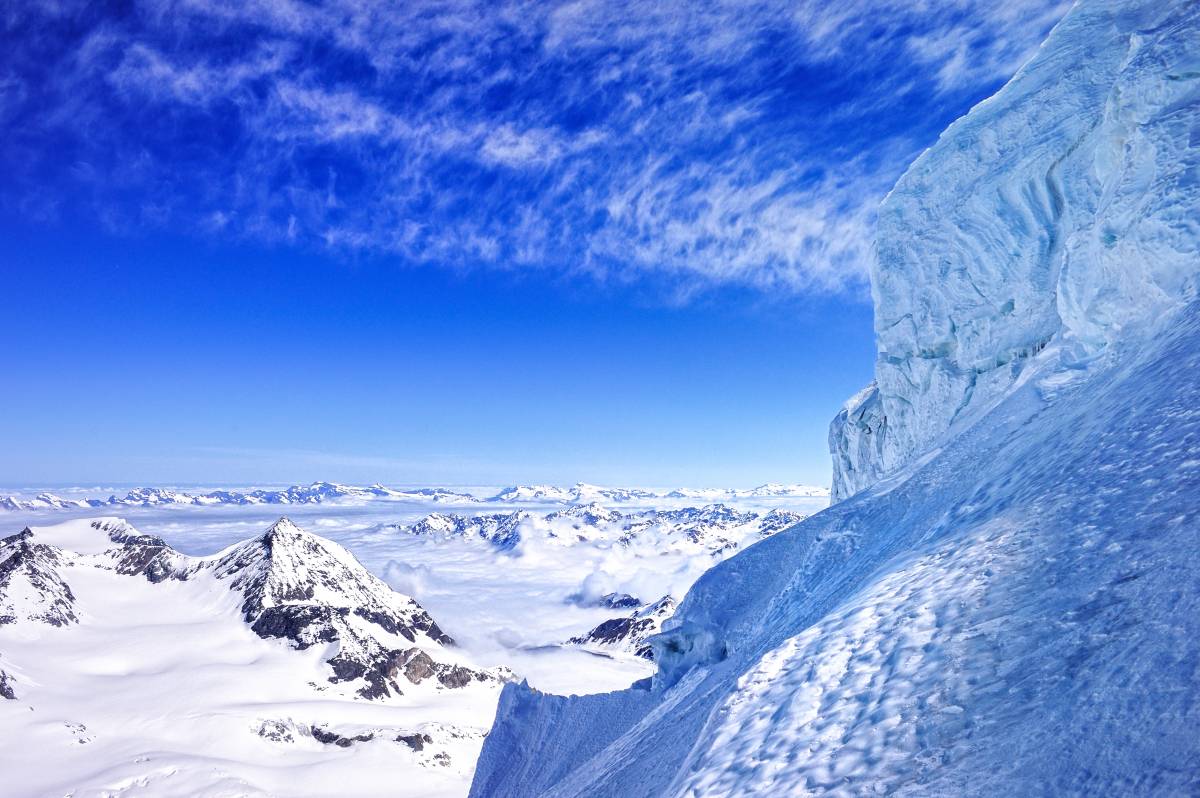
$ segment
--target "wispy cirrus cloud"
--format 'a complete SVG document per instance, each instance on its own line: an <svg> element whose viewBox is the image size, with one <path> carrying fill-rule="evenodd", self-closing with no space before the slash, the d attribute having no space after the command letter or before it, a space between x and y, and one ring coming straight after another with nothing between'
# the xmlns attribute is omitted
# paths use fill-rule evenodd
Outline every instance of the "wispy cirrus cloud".
<svg viewBox="0 0 1200 798"><path fill-rule="evenodd" d="M0 190L0 202L34 216L89 216L115 228L184 227L198 234L247 237L302 246L390 253L407 262L551 271L617 281L662 280L678 295L732 284L785 293L827 292L861 284L869 254L874 207L906 164L943 126L1012 73L1065 9L1065 2L986 3L979 0L744 2L421 2L258 0L235 4L198 0L136 0L116 12L66 0L6 11L0 19L0 133L6 142L0 163L10 178Z"/></svg>

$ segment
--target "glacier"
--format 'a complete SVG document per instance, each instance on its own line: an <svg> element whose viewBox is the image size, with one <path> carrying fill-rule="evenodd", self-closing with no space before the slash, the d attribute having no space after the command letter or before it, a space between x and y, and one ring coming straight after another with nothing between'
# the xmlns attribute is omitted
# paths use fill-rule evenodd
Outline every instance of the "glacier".
<svg viewBox="0 0 1200 798"><path fill-rule="evenodd" d="M722 561L698 580L652 644L657 672L625 691L587 696L550 696L523 684L506 685L474 776L472 796L562 796L1194 794L1200 784L1200 307L1200 5L1182 0L1080 0L1007 86L950 127L911 167L882 205L872 282L878 347L875 382L849 402L830 427L837 504Z"/></svg>
<svg viewBox="0 0 1200 798"><path fill-rule="evenodd" d="M835 502L895 472L995 405L1025 375L1045 369L1068 369L1103 356L1117 338L1152 335L1152 327L1195 295L1197 219L1196 77L1200 72L1200 50L1189 5L1176 2L1082 2L1063 20L1037 56L1001 92L952 125L937 144L915 162L880 206L876 257L871 272L878 354L874 384L850 401L831 426Z"/></svg>

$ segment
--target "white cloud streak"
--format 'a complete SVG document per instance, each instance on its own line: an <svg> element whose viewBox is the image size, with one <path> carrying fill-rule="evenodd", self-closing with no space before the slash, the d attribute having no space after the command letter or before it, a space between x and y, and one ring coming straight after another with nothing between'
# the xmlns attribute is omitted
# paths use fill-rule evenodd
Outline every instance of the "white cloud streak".
<svg viewBox="0 0 1200 798"><path fill-rule="evenodd" d="M776 293L833 292L861 284L869 257L875 205L912 155L938 131L899 123L894 108L961 112L977 90L1012 73L1067 6L1062 2L987 3L982 0L881 0L693 3L604 0L478 2L350 0L316 3L293 0L137 0L129 17L97 20L87 36L50 43L65 49L53 75L37 84L17 56L0 56L0 125L10 130L22 108L34 109L30 135L13 151L31 161L41 157L34 133L61 137L84 125L74 177L110 224L194 225L197 230L337 248L389 252L409 261L574 272L600 280L664 279L685 293L733 283ZM7 39L84 11L65 3L5 21ZM148 106L173 120L151 140L135 127ZM58 200L29 190L18 201L53 208ZM196 140L174 132L196 121L213 132ZM877 41L892 41L894 50L872 53ZM193 161L176 163L181 148Z"/></svg>

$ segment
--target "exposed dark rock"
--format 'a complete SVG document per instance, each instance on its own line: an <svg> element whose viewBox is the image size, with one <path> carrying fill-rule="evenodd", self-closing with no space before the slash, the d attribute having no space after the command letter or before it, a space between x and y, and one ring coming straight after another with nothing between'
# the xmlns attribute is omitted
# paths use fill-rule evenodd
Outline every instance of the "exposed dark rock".
<svg viewBox="0 0 1200 798"><path fill-rule="evenodd" d="M21 532L0 540L0 625L13 623L24 618L59 626L79 622L75 612L75 597L69 586L60 576L58 569L62 564L61 552L55 547L35 542L33 532L27 528ZM15 603L17 594L26 598L19 605ZM18 592L13 589L18 583L25 583ZM30 595L36 597L31 601L27 600Z"/></svg>
<svg viewBox="0 0 1200 798"><path fill-rule="evenodd" d="M404 622L398 620L395 615L361 607L354 608L354 614L394 634L398 634L411 642L415 642L415 633L423 633L434 641L442 645L454 645L453 639L442 631L433 619L414 601L409 598L412 615Z"/></svg>
<svg viewBox="0 0 1200 798"><path fill-rule="evenodd" d="M572 642L589 642L601 645L612 645L631 638L640 629L647 628L653 624L648 620L638 620L632 617L609 619L596 626L582 639L572 637Z"/></svg>
<svg viewBox="0 0 1200 798"><path fill-rule="evenodd" d="M451 666L438 664L418 645L433 649L454 643L416 601L395 592L359 564L350 553L330 541L302 531L283 518L261 537L241 545L208 567L243 593L242 612L254 631L263 637L288 639L301 650L320 643L339 642L337 654L329 660L332 682L364 681L358 695L374 699L402 693L397 681L400 672L413 684L435 675L446 686L462 683L465 677ZM394 648L397 637L417 645L402 650ZM464 668L466 683L477 677L475 672Z"/></svg>
<svg viewBox="0 0 1200 798"><path fill-rule="evenodd" d="M346 611L323 606L298 604L271 607L261 610L251 627L254 632L263 638L286 638L292 640L298 649L305 649L317 643L331 642L337 638L337 631L334 627L333 621L336 616L344 615Z"/></svg>
<svg viewBox="0 0 1200 798"><path fill-rule="evenodd" d="M579 645L589 645L627 650L647 659L653 659L653 651L645 641L661 629L662 622L673 614L676 606L674 598L670 596L664 596L660 600L637 611L628 616L606 620L584 635L572 638L567 643Z"/></svg>
<svg viewBox="0 0 1200 798"><path fill-rule="evenodd" d="M261 724L257 732L260 737L275 742L294 742L295 738L289 725L281 721L275 720L264 720Z"/></svg>
<svg viewBox="0 0 1200 798"><path fill-rule="evenodd" d="M416 752L424 751L425 745L433 743L433 738L429 735L425 733L415 733L407 735L400 735L395 738L397 742L403 743Z"/></svg>
<svg viewBox="0 0 1200 798"><path fill-rule="evenodd" d="M395 682L402 674L411 684L419 684L430 678L435 678L442 686L453 689L464 687L474 681L486 681L495 677L487 673L456 665L437 662L427 652L414 647L401 652L396 652L391 661L387 674L388 680Z"/></svg>
<svg viewBox="0 0 1200 798"><path fill-rule="evenodd" d="M455 645L454 640L450 636L443 632L430 615L422 610L419 614L415 614L410 620L410 624L412 628L424 633L436 642L442 645L450 646ZM412 601L413 606L420 609L416 602Z"/></svg>
<svg viewBox="0 0 1200 798"><path fill-rule="evenodd" d="M444 669L439 669L437 676L439 682L444 686L451 688L460 688L469 684L475 679L476 673L464 667L455 665L447 668L443 666Z"/></svg>
<svg viewBox="0 0 1200 798"><path fill-rule="evenodd" d="M181 580L183 576L174 568L171 558L173 551L164 545L158 546L147 543L129 545L118 555L115 566L118 573L130 575L144 575L151 583L158 583L172 578Z"/></svg>
<svg viewBox="0 0 1200 798"><path fill-rule="evenodd" d="M642 605L641 600L635 597L625 593L610 593L601 597L597 603L598 606L614 609L634 609Z"/></svg>
<svg viewBox="0 0 1200 798"><path fill-rule="evenodd" d="M324 744L347 748L358 742L366 742L374 739L375 733L364 733L356 735L347 736L339 734L317 726L312 726L311 731L312 735L315 739Z"/></svg>
<svg viewBox="0 0 1200 798"><path fill-rule="evenodd" d="M434 675L436 663L427 653L419 649L411 648L404 652L397 664L397 669L402 668L405 677L414 684L418 684L427 678Z"/></svg>
<svg viewBox="0 0 1200 798"><path fill-rule="evenodd" d="M94 529L106 533L110 541L118 545L111 552L114 570L124 575L142 575L150 582L157 583L170 579L182 580L188 578L188 558L171 548L163 539L153 535L143 534L122 521L106 520L96 520L91 525Z"/></svg>
<svg viewBox="0 0 1200 798"><path fill-rule="evenodd" d="M0 669L0 698L11 700L15 700L17 697L14 690L11 677L4 671Z"/></svg>

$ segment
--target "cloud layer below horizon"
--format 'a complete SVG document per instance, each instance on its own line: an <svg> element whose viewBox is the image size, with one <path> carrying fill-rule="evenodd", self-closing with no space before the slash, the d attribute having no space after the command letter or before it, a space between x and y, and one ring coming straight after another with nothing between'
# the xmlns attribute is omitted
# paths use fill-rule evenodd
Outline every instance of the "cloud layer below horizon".
<svg viewBox="0 0 1200 798"><path fill-rule="evenodd" d="M863 284L876 204L908 163L946 124L1011 76L1065 10L1066 2L947 0L679 2L527 2L246 0L131 0L111 8L62 0L7 9L0 17L1 206L23 218L61 223L83 218L116 232L169 229L196 235L386 256L414 264L535 270L626 283L653 280L675 298L733 284L771 293L833 292Z"/></svg>

